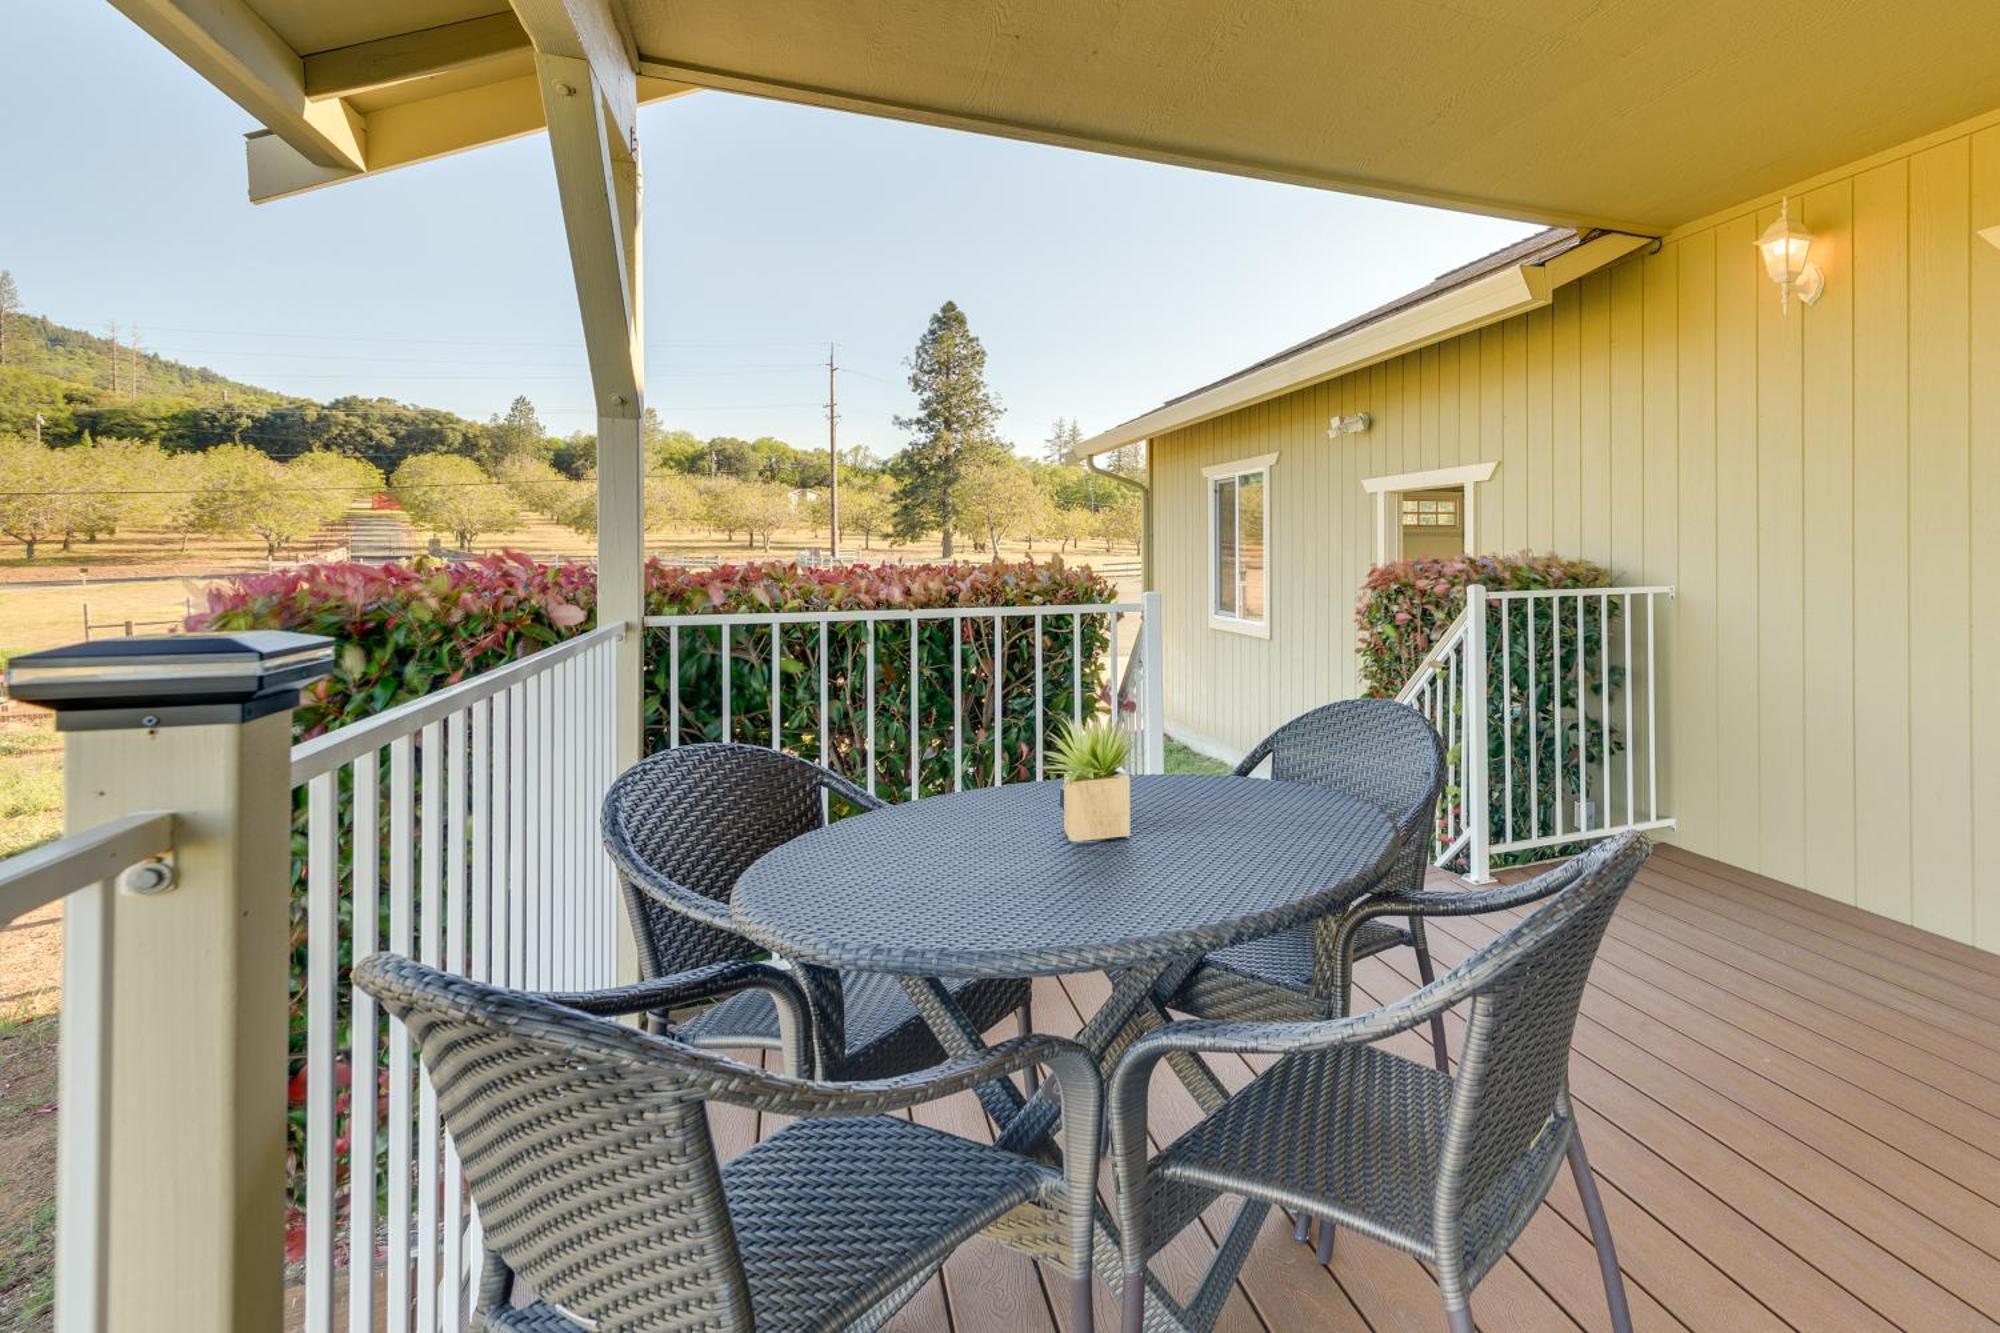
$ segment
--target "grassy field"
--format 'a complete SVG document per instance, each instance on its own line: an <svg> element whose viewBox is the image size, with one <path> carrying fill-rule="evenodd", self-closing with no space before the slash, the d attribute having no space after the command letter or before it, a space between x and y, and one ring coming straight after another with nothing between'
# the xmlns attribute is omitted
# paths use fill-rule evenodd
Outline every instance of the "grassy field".
<svg viewBox="0 0 2000 1333"><path fill-rule="evenodd" d="M198 539L184 552L171 534L136 532L107 537L67 554L51 552L30 565L19 558L0 559L0 660L11 654L77 642L84 637L85 610L100 634L120 634L125 621L181 620L189 607L201 611L215 575L261 572L265 568L261 544ZM698 532L655 534L647 542L648 553L670 559L785 560L825 545L824 533L801 530L776 534L767 552L721 534ZM480 552L514 549L539 560L594 557L594 538L540 519L527 519L518 530L486 537L475 544ZM1127 548L1107 553L1096 541L1063 556L1068 564L1097 566L1118 585L1121 598L1138 596L1138 556ZM870 550L848 542L850 557L893 563L923 563L940 558L936 541L891 547L879 539ZM1002 543L1002 555L1009 560L1048 559L1055 547L1043 541L1030 550L1021 543ZM959 546L958 558L980 560L986 552ZM412 534L409 549L422 550L426 535ZM166 632L162 627L140 625L138 634ZM60 579L56 586L23 586ZM331 531L323 540L339 540L340 533Z"/></svg>
<svg viewBox="0 0 2000 1333"><path fill-rule="evenodd" d="M54 1220L55 1056L61 943L59 906L47 907L0 929L0 1332L40 1333L50 1327ZM60 833L62 800L60 743L50 727L18 724L0 727L0 858L33 846Z"/></svg>

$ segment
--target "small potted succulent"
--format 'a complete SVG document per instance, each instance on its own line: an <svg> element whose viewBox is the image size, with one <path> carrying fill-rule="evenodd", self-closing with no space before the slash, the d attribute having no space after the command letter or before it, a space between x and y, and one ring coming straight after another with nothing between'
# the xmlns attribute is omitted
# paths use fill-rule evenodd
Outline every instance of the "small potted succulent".
<svg viewBox="0 0 2000 1333"><path fill-rule="evenodd" d="M1105 719L1081 725L1069 724L1058 739L1052 755L1052 770L1061 778L1064 831L1070 842L1079 843L1130 837L1131 818L1130 776L1124 769L1130 755L1130 738L1113 720Z"/></svg>

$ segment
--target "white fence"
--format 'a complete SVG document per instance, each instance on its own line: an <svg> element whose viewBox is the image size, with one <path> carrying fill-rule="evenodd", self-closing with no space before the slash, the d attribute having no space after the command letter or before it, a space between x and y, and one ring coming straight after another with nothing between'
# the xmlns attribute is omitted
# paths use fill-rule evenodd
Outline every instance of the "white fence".
<svg viewBox="0 0 2000 1333"><path fill-rule="evenodd" d="M1626 830L1669 827L1674 819L1662 813L1659 709L1661 645L1672 588L1661 586L1490 592L1477 584L1467 588L1467 605L1397 696L1425 715L1446 743L1451 772L1434 839L1434 861L1441 866L1463 865L1470 880L1487 880L1492 856L1558 848Z"/></svg>
<svg viewBox="0 0 2000 1333"><path fill-rule="evenodd" d="M603 987L616 982L617 884L596 832L596 812L615 771L613 720L614 656L621 627L594 631L295 747L291 783L306 790L305 1138L299 1187L304 1203L304 1327L307 1333L333 1333L340 1303L350 1333L429 1333L466 1327L480 1257L477 1222L430 1084L401 1025L387 1022L372 999L343 983L347 962L384 948L475 978L535 989Z"/></svg>
<svg viewBox="0 0 2000 1333"><path fill-rule="evenodd" d="M656 745L672 748L699 739L731 739L791 750L850 776L871 793L894 800L1045 776L1047 750L1059 723L1114 707L1139 738L1135 762L1142 773L1164 768L1164 701L1158 664L1161 652L1159 594L1149 592L1138 602L1029 606L657 616L643 622L663 640L652 651L666 678Z"/></svg>

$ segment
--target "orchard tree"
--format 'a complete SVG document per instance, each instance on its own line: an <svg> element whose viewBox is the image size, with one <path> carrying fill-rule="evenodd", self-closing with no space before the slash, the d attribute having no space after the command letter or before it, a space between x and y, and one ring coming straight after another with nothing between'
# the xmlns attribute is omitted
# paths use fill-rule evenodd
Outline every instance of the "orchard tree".
<svg viewBox="0 0 2000 1333"><path fill-rule="evenodd" d="M674 472L648 473L644 483L644 526L647 531L670 531L684 526L693 519L698 509L699 499L690 478Z"/></svg>
<svg viewBox="0 0 2000 1333"><path fill-rule="evenodd" d="M502 463L498 478L521 507L580 532L594 532L596 528L595 480L593 471L580 480L564 474L549 463L540 459L517 457Z"/></svg>
<svg viewBox="0 0 2000 1333"><path fill-rule="evenodd" d="M26 559L33 561L42 543L64 532L72 476L55 451L26 439L0 438L0 532L23 545Z"/></svg>
<svg viewBox="0 0 2000 1333"><path fill-rule="evenodd" d="M193 504L196 512L192 520L197 531L219 535L253 534L264 540L267 559L275 559L281 549L311 535L328 520L329 501L309 468L296 471L247 446L223 445L209 451Z"/></svg>
<svg viewBox="0 0 2000 1333"><path fill-rule="evenodd" d="M1116 494L1107 497L1107 502L1097 510L1094 516L1097 535L1103 539L1107 553L1113 548L1114 542L1130 542L1136 551L1141 546L1143 534L1143 505L1136 493L1122 485L1115 485Z"/></svg>
<svg viewBox="0 0 2000 1333"><path fill-rule="evenodd" d="M871 550L873 536L885 530L893 514L893 497L886 479L873 474L861 474L843 483L841 514L843 531L859 532L863 538L863 550Z"/></svg>
<svg viewBox="0 0 2000 1333"><path fill-rule="evenodd" d="M979 460L964 470L958 484L957 511L967 531L983 540L996 560L1000 557L1000 539L1034 526L1042 505L1042 493L1026 467L1010 456Z"/></svg>
<svg viewBox="0 0 2000 1333"><path fill-rule="evenodd" d="M151 520L154 525L179 535L181 552L187 551L191 535L200 530L200 511L195 499L201 492L208 461L207 452L168 453L159 474L161 494Z"/></svg>
<svg viewBox="0 0 2000 1333"><path fill-rule="evenodd" d="M398 466L390 481L390 492L415 524L432 532L451 535L458 549L469 550L479 535L515 529L519 524L520 510L506 487L492 478L473 460L455 455L427 454L411 457Z"/></svg>
<svg viewBox="0 0 2000 1333"><path fill-rule="evenodd" d="M789 488L777 482L756 482L744 484L741 494L741 516L748 535L765 553L770 550L774 534L793 522L795 515L794 500Z"/></svg>
<svg viewBox="0 0 2000 1333"><path fill-rule="evenodd" d="M895 501L894 532L900 538L916 538L930 531L940 532L944 559L953 557L953 532L963 526L957 493L964 475L974 464L1003 456L1007 452L994 433L1002 409L984 381L986 353L958 306L948 300L932 318L912 357L909 383L918 400L917 414L896 419L898 426L912 434L912 442L889 462L889 470L899 483Z"/></svg>

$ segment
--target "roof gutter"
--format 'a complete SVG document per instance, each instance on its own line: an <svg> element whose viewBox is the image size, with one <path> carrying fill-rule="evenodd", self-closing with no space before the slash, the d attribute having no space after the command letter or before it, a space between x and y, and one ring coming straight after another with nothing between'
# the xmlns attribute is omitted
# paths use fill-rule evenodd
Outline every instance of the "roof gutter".
<svg viewBox="0 0 2000 1333"><path fill-rule="evenodd" d="M1334 339L1166 405L1080 443L1071 456L1081 460L1233 412L1308 385L1344 374L1550 304L1555 289L1654 243L1654 238L1607 232L1542 263L1525 263L1503 268L1396 311Z"/></svg>

